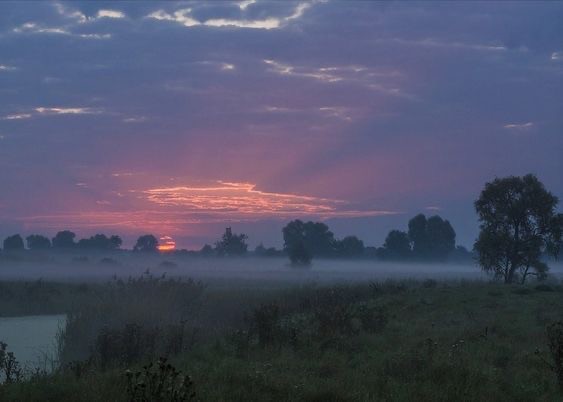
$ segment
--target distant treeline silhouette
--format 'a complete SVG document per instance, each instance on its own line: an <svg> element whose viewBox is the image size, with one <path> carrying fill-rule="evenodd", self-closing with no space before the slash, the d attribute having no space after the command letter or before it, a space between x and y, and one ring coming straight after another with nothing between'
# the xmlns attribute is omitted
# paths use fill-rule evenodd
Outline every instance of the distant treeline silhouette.
<svg viewBox="0 0 563 402"><path fill-rule="evenodd" d="M549 268L546 262L547 257L557 257L563 244L563 214L557 212L558 198L548 191L535 175L529 174L521 177L513 176L497 178L487 184L474 204L480 223L480 233L471 253L461 245L456 246L456 233L449 221L437 215L428 218L423 214L418 214L408 221L408 231L390 230L381 248L366 246L356 235L337 239L326 223L296 220L289 222L282 230L284 245L282 250L264 247L262 243L252 252L248 253L247 234L234 234L230 228L226 228L225 233L213 246L207 244L198 251L180 250L165 251L179 256L228 257L250 255L265 257L287 256L294 266L309 266L313 258L343 258L430 262L475 259L483 269L508 283L519 281L523 283L528 276L535 276L539 279L544 278ZM30 251L45 250L114 251L121 250L122 242L120 236L99 234L77 241L75 233L67 230L57 233L53 239L37 234L26 237L27 247ZM132 252L159 253L158 239L152 233L138 237ZM4 254L17 253L25 250L24 240L18 233L6 238L3 243Z"/></svg>
<svg viewBox="0 0 563 402"><path fill-rule="evenodd" d="M313 258L334 258L398 260L438 261L450 258L470 258L471 254L461 246L455 247L455 232L449 222L438 216L427 218L421 214L409 220L407 233L395 229L389 232L383 245L379 248L366 246L357 236L347 236L341 239L337 239L326 223L296 220L289 222L282 230L284 245L281 250L274 247L266 248L261 242L253 251L249 251L247 241L249 237L245 234L235 234L229 226L220 239L212 245L206 244L199 250L179 249L165 252L180 255L229 257L248 255L263 257L273 257L288 256L294 265L308 265ZM52 239L40 234L32 234L23 239L20 234L15 234L4 239L2 250L6 253L29 251L77 251L88 252L127 251L149 253L159 253L159 241L153 234L140 235L131 251L122 249L122 238L116 235L97 234L91 237L77 240L74 232L67 230L58 232Z"/></svg>

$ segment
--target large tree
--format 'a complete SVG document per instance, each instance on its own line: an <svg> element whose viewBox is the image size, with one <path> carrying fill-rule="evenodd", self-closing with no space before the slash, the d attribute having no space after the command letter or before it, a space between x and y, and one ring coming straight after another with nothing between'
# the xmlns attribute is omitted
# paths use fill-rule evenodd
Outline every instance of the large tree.
<svg viewBox="0 0 563 402"><path fill-rule="evenodd" d="M523 284L528 275L544 276L548 268L541 258L545 254L557 257L562 243L563 215L556 212L558 199L546 189L536 176L529 174L522 177L514 177L498 178L486 184L475 204L480 223L480 233L475 245L479 263L485 271L492 272L506 283L511 283L519 277Z"/></svg>
<svg viewBox="0 0 563 402"><path fill-rule="evenodd" d="M151 234L140 236L137 240L135 245L133 251L152 252L158 251L158 241L155 236Z"/></svg>
<svg viewBox="0 0 563 402"><path fill-rule="evenodd" d="M49 249L51 246L51 241L46 237L41 235L35 234L26 237L27 245L30 250L40 250Z"/></svg>
<svg viewBox="0 0 563 402"><path fill-rule="evenodd" d="M15 234L6 238L3 243L4 250L9 251L23 250L24 248L24 242L22 238L19 234Z"/></svg>
<svg viewBox="0 0 563 402"><path fill-rule="evenodd" d="M76 244L74 240L76 236L76 234L68 230L64 230L57 233L52 240L52 248L73 248Z"/></svg>
<svg viewBox="0 0 563 402"><path fill-rule="evenodd" d="M313 221L304 222L300 220L295 220L290 222L283 228L284 248L287 253L291 255L292 249L304 247L310 256L321 257L329 257L334 255L336 247L336 242L334 235L326 224L319 222L311 222Z"/></svg>
<svg viewBox="0 0 563 402"><path fill-rule="evenodd" d="M364 253L365 248L364 244L362 240L355 236L347 236L342 239L335 242L335 252L339 257L354 258L361 257Z"/></svg>
<svg viewBox="0 0 563 402"><path fill-rule="evenodd" d="M412 254L409 236L406 232L401 231L397 230L391 230L388 234L385 240L384 244L382 248L378 249L378 256L383 259L392 260L402 260L409 259Z"/></svg>
<svg viewBox="0 0 563 402"><path fill-rule="evenodd" d="M112 235L110 238L103 234L97 234L87 239L82 239L76 244L80 248L98 250L113 250L117 249L121 246L122 242L121 238L116 235Z"/></svg>
<svg viewBox="0 0 563 402"><path fill-rule="evenodd" d="M444 220L439 216L433 216L427 219L424 214L419 214L410 220L408 226L408 235L413 245L413 254L414 258L425 260L445 260L451 252L455 251L455 243L456 233L448 220Z"/></svg>

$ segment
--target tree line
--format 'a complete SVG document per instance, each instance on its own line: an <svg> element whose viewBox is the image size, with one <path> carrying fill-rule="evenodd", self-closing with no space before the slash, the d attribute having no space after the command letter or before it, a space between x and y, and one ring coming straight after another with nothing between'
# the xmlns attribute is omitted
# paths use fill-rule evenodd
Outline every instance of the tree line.
<svg viewBox="0 0 563 402"><path fill-rule="evenodd" d="M418 214L408 221L407 232L396 229L390 231L381 247L367 247L356 235L337 239L326 223L320 222L293 220L282 229L284 249L266 248L261 244L253 251L256 256L288 256L294 266L309 266L313 258L375 258L383 260L430 262L474 258L485 271L490 272L507 283L518 281L524 282L528 276L545 277L548 268L546 257L557 257L562 246L563 226L563 214L557 212L558 199L532 174L521 177L513 176L495 179L487 184L474 204L480 224L480 233L471 252L461 246L456 246L456 233L449 221L437 215L427 217L423 214ZM119 236L99 234L76 241L76 234L68 230L58 232L52 239L35 233L25 238L28 250L92 250L109 251L121 249L122 240ZM214 245L206 245L198 251L176 250L177 254L189 254L224 257L244 255L248 253L247 234L234 234L230 228L226 228L225 233ZM152 234L139 236L133 248L133 252L158 252L158 239ZM17 234L4 239L3 246L6 252L25 250L24 239Z"/></svg>

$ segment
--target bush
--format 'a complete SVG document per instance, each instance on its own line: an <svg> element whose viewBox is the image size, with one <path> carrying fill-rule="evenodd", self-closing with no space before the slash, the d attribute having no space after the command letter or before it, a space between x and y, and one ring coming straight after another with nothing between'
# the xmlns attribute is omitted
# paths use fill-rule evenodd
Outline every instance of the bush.
<svg viewBox="0 0 563 402"><path fill-rule="evenodd" d="M175 368L164 358L160 358L156 363L152 363L143 367L141 371L134 372L130 370L126 370L127 390L127 394L129 402L154 402L158 401L177 402L191 401L196 400L191 378Z"/></svg>
<svg viewBox="0 0 563 402"><path fill-rule="evenodd" d="M7 352L7 344L0 341L0 379L4 378L3 379L6 384L16 383L22 381L23 377L23 373L21 368L14 355L13 352Z"/></svg>

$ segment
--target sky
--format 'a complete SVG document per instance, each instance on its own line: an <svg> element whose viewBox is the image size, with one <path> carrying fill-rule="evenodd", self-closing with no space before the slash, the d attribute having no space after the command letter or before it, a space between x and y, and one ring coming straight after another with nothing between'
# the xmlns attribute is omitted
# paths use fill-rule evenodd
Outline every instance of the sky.
<svg viewBox="0 0 563 402"><path fill-rule="evenodd" d="M563 196L563 2L439 2L283 1L243 1L133 2L100 1L44 2L0 2L0 235L41 233L51 236L60 230L71 229L81 238L97 233L120 234L129 248L137 236L146 233L173 238L178 248L198 248L219 238L227 225L248 235L250 245L282 246L281 228L293 218L326 222L338 238L356 234L369 246L380 246L390 228L405 230L409 219L419 213L447 218L456 230L458 243L470 248L479 230L473 203L486 182L498 177L535 173L556 196Z"/></svg>

